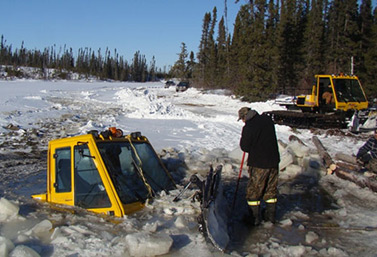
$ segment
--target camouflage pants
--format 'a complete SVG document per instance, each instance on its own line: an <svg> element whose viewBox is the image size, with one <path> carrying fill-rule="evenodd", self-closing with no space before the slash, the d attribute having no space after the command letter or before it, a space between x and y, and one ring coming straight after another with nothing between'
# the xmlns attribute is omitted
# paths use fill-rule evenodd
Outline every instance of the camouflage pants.
<svg viewBox="0 0 377 257"><path fill-rule="evenodd" d="M248 171L250 176L247 186L246 193L246 197L247 201L259 201L263 199L265 201L273 199L276 201L277 193L278 173L278 169L264 169L252 167L249 167Z"/></svg>

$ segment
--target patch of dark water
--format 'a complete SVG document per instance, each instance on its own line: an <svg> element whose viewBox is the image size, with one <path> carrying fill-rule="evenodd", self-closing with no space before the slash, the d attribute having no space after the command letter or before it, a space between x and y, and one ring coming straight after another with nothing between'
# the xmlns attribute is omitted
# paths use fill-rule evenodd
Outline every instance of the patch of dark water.
<svg viewBox="0 0 377 257"><path fill-rule="evenodd" d="M249 215L248 208L245 198L246 187L248 179L243 177L240 182L235 207L232 211L230 219L231 233L231 241L228 247L228 251L247 252L255 253L252 247L273 240L280 244L295 245L301 245L306 244L305 237L308 231L304 226L319 224L326 222L332 222L327 216L322 214L324 211L336 208L335 200L319 185L317 179L303 175L299 175L293 179L280 184L279 189L276 217L276 224L263 223L255 227L248 224ZM236 181L226 181L224 187L225 194L230 204L233 202L236 184Z"/></svg>

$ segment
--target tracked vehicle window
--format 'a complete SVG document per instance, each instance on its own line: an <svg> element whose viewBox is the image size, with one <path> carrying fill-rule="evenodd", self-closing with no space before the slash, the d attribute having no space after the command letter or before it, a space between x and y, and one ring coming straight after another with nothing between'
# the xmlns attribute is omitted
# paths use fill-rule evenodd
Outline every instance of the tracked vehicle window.
<svg viewBox="0 0 377 257"><path fill-rule="evenodd" d="M152 193L157 193L163 190L169 190L174 187L173 183L161 165L156 155L149 144L145 143L135 143L134 148L127 142L105 142L101 143L98 143L99 150L112 179L113 183L117 190L123 203L130 203L138 201L144 202L150 195L148 188L150 185Z"/></svg>
<svg viewBox="0 0 377 257"><path fill-rule="evenodd" d="M74 175L75 183L75 205L85 208L101 208L110 207L111 203L108 196L105 188L103 184L100 176L91 156L88 147L85 145L80 145L74 147L74 165L75 171Z"/></svg>
<svg viewBox="0 0 377 257"><path fill-rule="evenodd" d="M141 143L134 144L137 151L137 153L141 160L142 164L142 168L145 173L146 178L151 186L155 192L159 192L163 190L170 190L174 188L174 185L171 178L169 176L166 171L162 166L156 154L152 148L149 144Z"/></svg>
<svg viewBox="0 0 377 257"><path fill-rule="evenodd" d="M356 79L334 79L334 84L338 100L342 102L359 102L366 101L365 97L363 93L360 85Z"/></svg>
<svg viewBox="0 0 377 257"><path fill-rule="evenodd" d="M149 195L149 193L141 177L141 175L138 171L135 164L130 145L127 143L99 143L98 146L99 149L110 176L122 202L126 204L136 202L145 202Z"/></svg>
<svg viewBox="0 0 377 257"><path fill-rule="evenodd" d="M55 154L55 171L56 185L55 183L56 192L62 193L63 192L71 192L71 150L68 146L68 148L64 148L56 149Z"/></svg>

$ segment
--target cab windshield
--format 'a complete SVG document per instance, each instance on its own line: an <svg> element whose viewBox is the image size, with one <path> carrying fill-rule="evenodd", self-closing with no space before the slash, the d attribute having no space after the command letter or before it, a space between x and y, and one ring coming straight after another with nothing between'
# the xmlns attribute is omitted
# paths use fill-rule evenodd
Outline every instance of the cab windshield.
<svg viewBox="0 0 377 257"><path fill-rule="evenodd" d="M159 159L150 144L143 142L133 142L132 145L128 142L101 142L97 143L99 151L121 200L125 204L139 201L144 202L148 198L164 190L166 191L175 188L174 184L170 176L161 164Z"/></svg>
<svg viewBox="0 0 377 257"><path fill-rule="evenodd" d="M336 96L339 102L365 102L366 100L358 80L354 79L333 79L334 86L336 94Z"/></svg>

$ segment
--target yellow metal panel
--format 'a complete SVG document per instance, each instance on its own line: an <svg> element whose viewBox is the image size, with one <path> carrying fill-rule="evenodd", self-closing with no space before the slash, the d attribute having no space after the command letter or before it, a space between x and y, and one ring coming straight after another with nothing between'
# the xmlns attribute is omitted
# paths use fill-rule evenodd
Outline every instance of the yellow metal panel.
<svg viewBox="0 0 377 257"><path fill-rule="evenodd" d="M125 214L120 213L116 208L99 208L87 209L95 213L107 215L113 215L116 217L122 217L125 215L129 215L138 211L145 207L145 204L144 204L140 202L134 202L136 203L127 204L123 205L124 213Z"/></svg>

